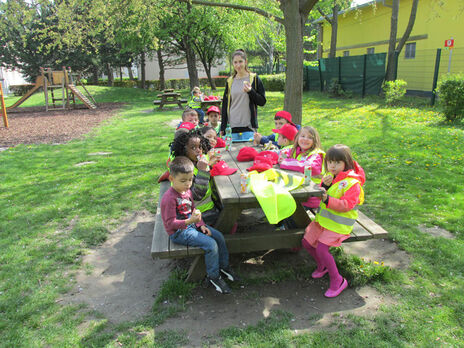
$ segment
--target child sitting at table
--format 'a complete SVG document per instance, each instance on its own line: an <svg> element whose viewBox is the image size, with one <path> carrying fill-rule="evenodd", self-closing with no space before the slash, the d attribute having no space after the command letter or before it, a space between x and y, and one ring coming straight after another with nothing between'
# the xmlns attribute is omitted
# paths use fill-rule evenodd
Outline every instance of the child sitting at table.
<svg viewBox="0 0 464 348"><path fill-rule="evenodd" d="M291 124L285 124L279 129L272 129L273 132L278 134L277 144L280 148L280 151L287 150L291 149L293 147L295 136L297 135L298 131L296 127Z"/></svg>
<svg viewBox="0 0 464 348"><path fill-rule="evenodd" d="M204 123L204 112L201 107L201 103L203 99L203 95L199 87L195 86L191 92L191 98L187 104L188 107L195 110L197 112L199 119L199 123L202 124Z"/></svg>
<svg viewBox="0 0 464 348"><path fill-rule="evenodd" d="M217 106L213 105L214 106L209 107L206 113L207 117L208 117L208 121L207 125L213 127L218 135L220 132L221 122L219 121L220 117L220 110Z"/></svg>
<svg viewBox="0 0 464 348"><path fill-rule="evenodd" d="M219 210L212 198L212 186L210 182L210 168L220 160L219 156L214 155L207 156L211 146L206 138L201 135L200 130L193 130L182 134L175 138L172 147L172 158L180 156L186 156L194 163L194 176L191 190L197 207L202 212L204 221L208 224L213 225L218 218Z"/></svg>
<svg viewBox="0 0 464 348"><path fill-rule="evenodd" d="M299 130L301 127L293 123L291 114L288 112L283 110L276 113L274 118L275 128L278 129L282 128L282 126L286 124L290 124L294 126ZM254 135L254 141L253 141L255 145L260 145L258 144L264 145L270 142L276 146L278 146L277 140L275 139L275 135L274 133L268 136L263 136L259 133L257 131Z"/></svg>
<svg viewBox="0 0 464 348"><path fill-rule="evenodd" d="M178 125L179 127L181 123L185 122L189 122L194 124L197 128L199 124L198 113L193 109L188 108L184 110L182 114L182 120Z"/></svg>
<svg viewBox="0 0 464 348"><path fill-rule="evenodd" d="M329 149L325 157L325 165L328 170L327 174L323 177L321 186L324 190L319 208L314 221L306 228L302 243L303 247L308 251L317 263L317 268L312 274L312 278L320 278L329 272L330 282L329 288L325 293L325 297L337 297L348 285L347 280L339 274L335 261L329 250L330 246L337 247L350 236L354 224L359 214L355 207L363 203L364 197L362 186L365 181L365 175L363 170L357 162L353 160L349 147L338 143Z"/></svg>
<svg viewBox="0 0 464 348"><path fill-rule="evenodd" d="M210 226L206 225L202 218L202 214L195 206L191 190L190 189L194 176L194 166L191 160L184 156L177 156L170 164L170 172L169 179L171 182L171 186L162 197L161 206L161 216L166 231L169 235L170 240L178 244L189 246L199 247L205 251L205 260L207 276L207 280L213 285L217 291L223 294L229 294L231 290L220 274L232 281L236 280L236 276L229 266L229 253L222 233Z"/></svg>
<svg viewBox="0 0 464 348"><path fill-rule="evenodd" d="M281 151L280 162L280 168L296 171L303 173L305 166L311 166L312 177L311 180L317 184L321 183L322 174L324 171L324 166L323 164L325 153L321 148L319 135L316 129L310 126L306 126L301 128L296 136L295 141L292 147ZM320 197L310 197L303 205L306 209L313 208L319 207Z"/></svg>

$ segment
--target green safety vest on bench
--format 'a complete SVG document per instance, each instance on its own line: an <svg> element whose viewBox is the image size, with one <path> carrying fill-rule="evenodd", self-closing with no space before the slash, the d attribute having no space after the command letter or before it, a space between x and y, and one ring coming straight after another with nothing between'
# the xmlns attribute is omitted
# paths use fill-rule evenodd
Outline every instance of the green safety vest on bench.
<svg viewBox="0 0 464 348"><path fill-rule="evenodd" d="M201 201L195 201L195 206L200 212L204 212L206 211L214 208L214 203L212 199L212 194L211 181L209 181L208 184L208 188L205 195ZM194 167L194 175L196 176L198 172L198 168Z"/></svg>
<svg viewBox="0 0 464 348"><path fill-rule="evenodd" d="M250 173L250 189L254 194L258 201L270 224L276 224L280 221L291 216L296 211L296 203L289 191L299 187L304 181L303 177L286 173L275 169L270 169L260 173L254 171Z"/></svg>
<svg viewBox="0 0 464 348"><path fill-rule="evenodd" d="M316 214L315 221L319 223L322 227L340 234L350 234L358 217L358 211L355 209L345 212L340 212L327 208L326 204L321 201L321 202ZM327 190L327 194L332 197L339 199L354 185L361 182L354 178L348 177L334 184ZM364 202L364 192L361 186L359 206Z"/></svg>

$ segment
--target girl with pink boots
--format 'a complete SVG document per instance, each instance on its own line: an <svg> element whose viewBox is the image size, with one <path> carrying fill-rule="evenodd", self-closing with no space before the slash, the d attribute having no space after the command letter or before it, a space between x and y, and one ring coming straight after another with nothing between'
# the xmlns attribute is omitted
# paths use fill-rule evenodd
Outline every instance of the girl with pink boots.
<svg viewBox="0 0 464 348"><path fill-rule="evenodd" d="M362 187L365 181L364 171L352 157L349 147L340 143L331 147L326 153L324 161L325 167L328 171L322 179L321 186L325 191L321 198L321 202L317 211L315 219L306 229L302 242L303 247L308 251L317 263L317 268L312 274L312 278L321 278L328 272L330 279L330 285L324 296L329 297L337 297L348 285L347 280L340 275L334 259L329 250L330 246L339 247L343 241L350 237L350 233L358 216L356 205L361 205L364 200L364 193Z"/></svg>

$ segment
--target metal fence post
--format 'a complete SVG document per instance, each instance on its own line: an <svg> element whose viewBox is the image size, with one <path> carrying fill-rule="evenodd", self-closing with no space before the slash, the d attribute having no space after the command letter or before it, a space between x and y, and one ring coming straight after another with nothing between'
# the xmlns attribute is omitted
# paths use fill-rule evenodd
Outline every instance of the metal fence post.
<svg viewBox="0 0 464 348"><path fill-rule="evenodd" d="M318 59L319 66L318 64L319 69L320 85L320 90L322 93L324 89L324 85L322 76L321 63L321 59Z"/></svg>
<svg viewBox="0 0 464 348"><path fill-rule="evenodd" d="M434 106L436 97L436 90L438 78L439 69L441 54L441 50L442 49L438 48L436 54L435 66L433 82L432 87L432 93L431 102L431 106Z"/></svg>
<svg viewBox="0 0 464 348"><path fill-rule="evenodd" d="M366 86L366 76L367 66L366 68L367 62L367 54L364 54L363 59L363 75L362 92L362 98L366 97L365 96Z"/></svg>
<svg viewBox="0 0 464 348"><path fill-rule="evenodd" d="M343 57L339 56L338 59L338 82L341 87L341 58Z"/></svg>

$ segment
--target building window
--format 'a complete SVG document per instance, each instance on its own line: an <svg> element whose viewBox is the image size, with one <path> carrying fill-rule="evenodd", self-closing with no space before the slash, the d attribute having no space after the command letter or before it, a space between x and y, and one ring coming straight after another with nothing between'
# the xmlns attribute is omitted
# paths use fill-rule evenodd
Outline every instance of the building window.
<svg viewBox="0 0 464 348"><path fill-rule="evenodd" d="M375 48L373 47L369 47L371 48L367 48L367 54L374 54L375 52Z"/></svg>
<svg viewBox="0 0 464 348"><path fill-rule="evenodd" d="M343 51L343 56L345 57L349 56L349 51Z"/></svg>
<svg viewBox="0 0 464 348"><path fill-rule="evenodd" d="M408 59L414 59L415 57L416 43L407 43L405 47L405 58Z"/></svg>

